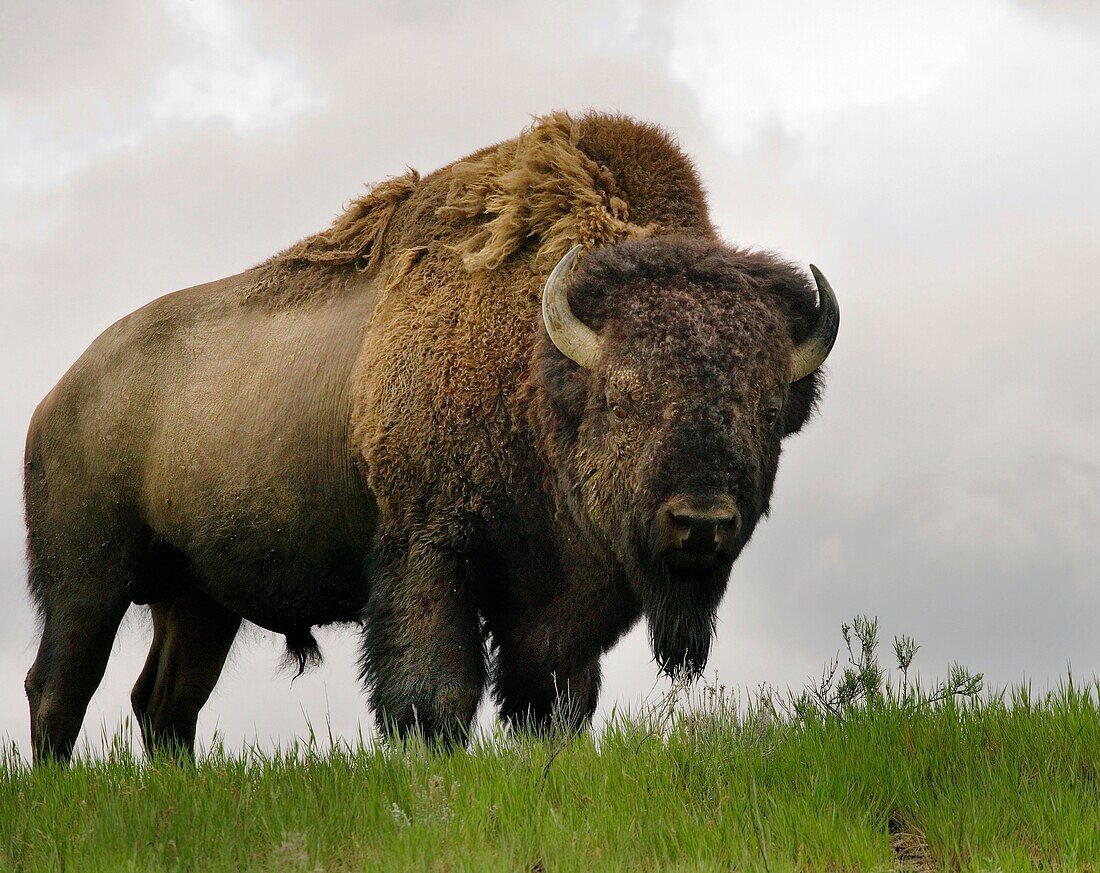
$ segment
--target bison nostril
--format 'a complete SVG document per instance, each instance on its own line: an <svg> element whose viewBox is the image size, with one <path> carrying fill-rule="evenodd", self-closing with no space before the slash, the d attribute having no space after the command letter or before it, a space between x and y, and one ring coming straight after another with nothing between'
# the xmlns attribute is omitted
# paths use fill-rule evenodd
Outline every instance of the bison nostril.
<svg viewBox="0 0 1100 873"><path fill-rule="evenodd" d="M700 551L721 549L736 532L739 526L739 517L736 510L724 507L719 509L698 510L693 508L678 507L669 511L674 547L682 549L686 548Z"/></svg>

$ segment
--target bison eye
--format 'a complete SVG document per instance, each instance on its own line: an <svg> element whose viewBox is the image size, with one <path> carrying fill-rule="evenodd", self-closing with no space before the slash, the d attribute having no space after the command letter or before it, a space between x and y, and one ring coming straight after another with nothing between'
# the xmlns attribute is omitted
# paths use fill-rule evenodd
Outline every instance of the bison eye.
<svg viewBox="0 0 1100 873"><path fill-rule="evenodd" d="M773 406L766 411L764 417L765 423L770 426L775 424L779 417L780 411L778 407Z"/></svg>
<svg viewBox="0 0 1100 873"><path fill-rule="evenodd" d="M608 388L605 396L608 407L613 416L620 421L624 420L630 416L631 412L631 404L629 399L621 392L613 388Z"/></svg>

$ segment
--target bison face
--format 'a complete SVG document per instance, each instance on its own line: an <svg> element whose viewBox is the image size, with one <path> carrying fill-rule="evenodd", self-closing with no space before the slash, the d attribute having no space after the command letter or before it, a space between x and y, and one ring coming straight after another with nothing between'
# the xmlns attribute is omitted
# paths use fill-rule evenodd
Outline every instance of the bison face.
<svg viewBox="0 0 1100 873"><path fill-rule="evenodd" d="M821 312L815 308L813 291L799 270L772 257L734 251L716 244L671 237L624 243L592 253L573 283L566 278L577 249L560 262L543 293L547 335L561 355L544 348L543 389L553 400L555 464L566 504L593 541L625 571L646 615L656 660L667 673L699 672L707 660L717 607L734 561L768 508L783 436L799 429L810 413L817 392L817 369L835 338L836 319L826 282L821 290Z"/></svg>

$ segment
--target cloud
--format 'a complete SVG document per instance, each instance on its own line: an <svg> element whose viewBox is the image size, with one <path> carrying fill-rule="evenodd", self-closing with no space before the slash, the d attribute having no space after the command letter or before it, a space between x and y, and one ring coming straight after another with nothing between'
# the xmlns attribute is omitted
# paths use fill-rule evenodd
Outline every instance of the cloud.
<svg viewBox="0 0 1100 873"><path fill-rule="evenodd" d="M286 59L267 56L257 48L243 15L226 0L166 0L167 13L174 26L176 60L160 75L153 87L150 109L152 117L160 121L202 122L212 120L224 120L240 131L257 131L281 124L304 111L316 108L322 101L321 95L307 83L300 69Z"/></svg>
<svg viewBox="0 0 1100 873"><path fill-rule="evenodd" d="M671 16L672 44L668 59L670 75L695 90L706 117L714 124L724 142L733 147L744 146L774 126L794 136L808 134L826 117L846 110L923 99L940 86L948 74L966 61L977 38L995 28L1004 14L1003 4L990 0L966 4L940 0L911 7L868 0L828 0L811 4L734 4L713 0L688 0L677 5Z"/></svg>
<svg viewBox="0 0 1100 873"><path fill-rule="evenodd" d="M165 0L160 19L118 3L101 18L77 14L70 20L67 9L18 9L8 22L13 31L36 35L46 59L53 57L53 68L25 49L33 42L21 41L22 49L0 62L22 87L9 84L0 93L0 121L6 135L0 142L0 236L29 232L22 220L22 197L37 197L55 189L100 158L124 150L134 150L171 129L215 122L225 122L239 132L257 132L277 127L322 104L324 97L290 58L274 56L258 47L248 18L225 0ZM43 20L51 18L62 24L57 32L42 29ZM115 56L130 57L131 44L140 62L118 63ZM152 41L160 41L162 52L150 51ZM42 235L43 228L32 225L30 235ZM44 70L42 82L31 71Z"/></svg>
<svg viewBox="0 0 1100 873"><path fill-rule="evenodd" d="M846 9L798 4L488 3L364 5L253 0L176 8L110 3L74 24L49 27L23 13L18 25L34 47L0 57L5 155L38 162L0 198L0 253L5 297L0 342L6 376L0 452L0 731L26 745L25 708L19 684L33 653L33 625L23 588L20 463L25 424L36 402L104 326L162 292L238 271L326 223L363 185L413 166L427 171L516 132L536 113L554 109L615 108L668 125L696 161L726 238L822 265L840 295L844 319L820 416L785 448L771 516L737 564L723 610L710 670L729 686L801 682L837 647L839 625L858 611L881 615L885 633L912 633L923 646L917 665L934 675L955 658L1000 680L1057 678L1068 659L1087 671L1099 663L1100 596L1093 585L1100 486L1094 446L1100 420L1093 383L1096 308L1094 252L1100 233L1100 150L1098 30L1079 17L1009 3L939 4L917 21L894 3ZM199 727L206 738L217 724L228 741L288 739L303 732L302 707L317 725L328 715L345 737L367 713L354 672L354 632L325 633L327 666L290 686L275 670L278 642L262 633L243 640ZM635 700L655 686L644 629L638 629L606 659L603 711ZM89 723L118 724L148 641L138 621L121 638ZM35 77L35 56L51 59Z"/></svg>
<svg viewBox="0 0 1100 873"><path fill-rule="evenodd" d="M725 143L730 170L702 164L721 226L736 240L761 244L823 266L840 294L844 317L820 419L788 446L770 520L742 560L722 613L726 635L714 653L721 670L760 680L782 675L828 647L840 622L855 611L878 612L887 623L928 643L922 655L941 665L951 658L970 658L997 683L1030 674L1052 677L1069 662L1094 665L1100 655L1092 628L1100 621L1100 597L1091 582L1100 553L1089 532L1100 522L1100 471L1093 447L1100 416L1090 384L1091 328L1100 317L1091 263L1100 228L1100 118L1084 109L1100 102L1100 61L1096 30L996 3L980 21L932 17L907 45L890 36L903 13L877 34L875 22L837 14L825 27L810 14L793 28L761 27L761 15L782 16L791 5L766 12L685 4L677 7L679 27L665 58L671 75L696 94L702 112ZM870 76L885 44L902 54L906 79L890 75L866 87L852 76L854 68ZM954 28L945 53L937 40L944 21ZM790 46L795 49L789 78L783 71ZM810 32L822 43L811 53ZM756 92L754 74L768 81Z"/></svg>
<svg viewBox="0 0 1100 873"><path fill-rule="evenodd" d="M84 101L94 98L124 102L133 99L160 63L168 24L159 5L136 0L114 0L105 4L72 3L67 0L10 0L0 7L0 103L23 111L36 112L74 95Z"/></svg>

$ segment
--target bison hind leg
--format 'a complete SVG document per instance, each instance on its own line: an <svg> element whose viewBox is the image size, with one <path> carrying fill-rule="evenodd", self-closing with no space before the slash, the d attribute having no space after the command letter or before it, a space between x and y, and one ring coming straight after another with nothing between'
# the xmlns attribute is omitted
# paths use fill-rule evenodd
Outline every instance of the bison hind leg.
<svg viewBox="0 0 1100 873"><path fill-rule="evenodd" d="M31 526L28 539L29 587L40 618L41 635L36 658L26 677L25 686L30 712L31 739L35 763L47 760L69 761L90 700L102 679L118 628L130 602L128 594L134 550L124 536L87 544L74 537L71 543L59 544L38 527L29 510Z"/></svg>
<svg viewBox="0 0 1100 873"><path fill-rule="evenodd" d="M131 700L142 734L147 753L192 756L198 715L214 688L242 620L195 587L180 589L171 600L152 604L154 636L145 666L134 687Z"/></svg>
<svg viewBox="0 0 1100 873"><path fill-rule="evenodd" d="M76 607L56 609L48 606L42 610L44 616L41 640L35 660L26 677L25 688L30 708L31 738L35 763L45 760L68 761L72 754L89 701L101 681L118 627L129 603L125 602L108 602L86 611Z"/></svg>

